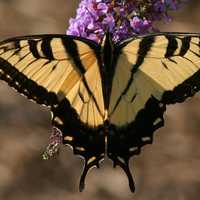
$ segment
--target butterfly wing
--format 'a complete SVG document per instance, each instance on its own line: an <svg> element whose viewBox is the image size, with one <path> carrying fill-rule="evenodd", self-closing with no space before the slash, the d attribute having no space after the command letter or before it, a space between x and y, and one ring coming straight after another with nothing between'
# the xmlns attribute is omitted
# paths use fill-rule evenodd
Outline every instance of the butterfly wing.
<svg viewBox="0 0 200 200"><path fill-rule="evenodd" d="M0 69L1 79L5 80L9 85L13 87L21 93L38 103L50 106L55 105L67 98L71 105L76 111L79 116L81 121L92 126L97 126L103 122L104 110L102 91L102 87L100 78L99 65L97 55L99 50L98 46L90 41L83 41L79 38L62 35L40 35L42 36L21 37L8 40L0 43Z"/></svg>
<svg viewBox="0 0 200 200"><path fill-rule="evenodd" d="M112 134L108 139L108 154L115 164L120 166L124 169L128 176L131 189L134 190L134 186L128 166L128 161L131 156L139 153L142 146L152 142L153 138L153 132L164 124L163 115L167 104L175 103L184 101L187 97L191 96L200 89L200 34L179 34L161 33L128 40L115 47L116 63L112 86L111 95L108 114L110 122L115 128L116 134Z"/></svg>
<svg viewBox="0 0 200 200"><path fill-rule="evenodd" d="M49 105L53 114L52 121L53 125L60 129L63 134L63 142L72 146L75 154L81 154L85 159L85 169L81 181L81 188L83 188L84 182L84 178L89 168L99 163L103 156L105 149L104 138L103 134L99 134L104 118L104 107L100 69L101 65L100 52L100 46L91 41L77 37L62 35L40 35L36 36L29 36L14 38L0 43L0 78L7 82L9 85L28 98L40 104Z"/></svg>

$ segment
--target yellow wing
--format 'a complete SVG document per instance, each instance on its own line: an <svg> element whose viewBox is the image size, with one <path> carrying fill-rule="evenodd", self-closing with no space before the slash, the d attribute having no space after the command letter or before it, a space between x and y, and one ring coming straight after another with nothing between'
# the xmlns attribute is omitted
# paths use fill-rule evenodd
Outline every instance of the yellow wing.
<svg viewBox="0 0 200 200"><path fill-rule="evenodd" d="M38 103L47 105L48 106L55 106L66 97L76 111L79 116L81 121L93 127L95 127L103 123L104 113L104 106L100 73L99 68L99 60L95 52L99 51L98 46L91 41L64 35L43 35L39 36L28 36L10 39L0 43L0 78L6 81L11 86L15 88L19 92Z"/></svg>
<svg viewBox="0 0 200 200"><path fill-rule="evenodd" d="M200 41L199 34L178 34L163 33L159 34L150 35L126 41L121 44L116 46L115 49L120 49L120 54L118 58L113 79L108 115L111 123L120 126L126 125L134 121L138 115L145 107L149 99L153 97L160 101L160 105L178 102L182 102L186 97L191 96L200 89ZM160 117L154 120L154 126L162 120Z"/></svg>

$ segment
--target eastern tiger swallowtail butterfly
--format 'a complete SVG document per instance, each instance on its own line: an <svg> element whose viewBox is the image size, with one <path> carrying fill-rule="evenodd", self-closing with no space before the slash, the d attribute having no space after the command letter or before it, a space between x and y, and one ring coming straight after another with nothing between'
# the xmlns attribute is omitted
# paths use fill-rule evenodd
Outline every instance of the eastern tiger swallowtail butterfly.
<svg viewBox="0 0 200 200"><path fill-rule="evenodd" d="M127 174L131 191L135 190L133 179L129 169L129 159L134 155L139 154L142 146L146 144L152 143L154 131L164 125L163 115L166 109L166 105L184 101L188 97L193 96L200 88L200 34L180 33L167 33L149 34L142 36L137 36L115 44L111 41L111 35L107 33L101 45L84 38L64 35L42 35L19 37L0 42L0 78L28 98L36 102L50 107L52 114L52 124L63 133L63 143L71 145L75 154L81 155L86 160L80 182L80 190L84 189L84 181L88 170L94 166L98 167L105 154L113 161L114 166L120 166Z"/></svg>

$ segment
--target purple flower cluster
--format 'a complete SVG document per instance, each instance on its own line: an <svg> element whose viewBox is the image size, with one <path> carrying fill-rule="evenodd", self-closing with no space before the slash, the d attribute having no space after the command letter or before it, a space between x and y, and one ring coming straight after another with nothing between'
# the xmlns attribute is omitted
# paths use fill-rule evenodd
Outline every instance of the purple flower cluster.
<svg viewBox="0 0 200 200"><path fill-rule="evenodd" d="M99 43L107 29L112 35L113 41L116 42L127 38L136 34L141 34L156 31L153 25L155 21L162 20L167 21L171 20L167 12L171 10L176 10L179 4L186 0L82 0L79 5L79 7L77 10L77 14L75 18L71 18L69 22L71 24L67 30L67 35L71 35L78 36L90 39L95 41Z"/></svg>
<svg viewBox="0 0 200 200"><path fill-rule="evenodd" d="M46 149L42 156L43 160L47 160L51 157L53 157L57 152L58 154L60 146L62 143L62 133L58 128L54 127L53 126L52 131L50 138L50 142L46 148Z"/></svg>

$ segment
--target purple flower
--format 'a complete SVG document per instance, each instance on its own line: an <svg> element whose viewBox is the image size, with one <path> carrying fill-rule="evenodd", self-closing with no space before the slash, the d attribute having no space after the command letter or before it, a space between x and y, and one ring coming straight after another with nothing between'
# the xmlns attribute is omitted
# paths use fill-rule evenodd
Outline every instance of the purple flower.
<svg viewBox="0 0 200 200"><path fill-rule="evenodd" d="M106 26L107 26L108 29L111 33L113 29L114 29L115 25L115 20L113 16L114 15L109 14L107 15L106 16L102 21L102 23Z"/></svg>
<svg viewBox="0 0 200 200"><path fill-rule="evenodd" d="M106 12L107 13L109 8L107 4L105 3L99 3L98 5L97 3L97 8L99 15L104 15L105 14L106 16Z"/></svg>
<svg viewBox="0 0 200 200"><path fill-rule="evenodd" d="M79 5L76 17L70 19L70 25L66 32L68 35L72 35L79 36L91 39L99 43L102 39L105 32L108 31L112 34L113 41L116 42L127 38L136 34L141 34L151 32L156 30L154 26L154 22L159 20L166 21L170 21L171 19L168 13L169 11L176 10L181 2L185 1L187 0L82 0Z"/></svg>
<svg viewBox="0 0 200 200"><path fill-rule="evenodd" d="M139 18L139 17L136 16L131 19L130 20L130 24L133 29L136 33L143 33L148 31L151 26L152 26L151 21L144 20Z"/></svg>
<svg viewBox="0 0 200 200"><path fill-rule="evenodd" d="M50 142L46 148L46 149L42 156L43 160L47 160L51 157L55 155L55 154L59 152L60 145L62 144L62 133L58 128L54 127L53 126L52 131L50 138Z"/></svg>

